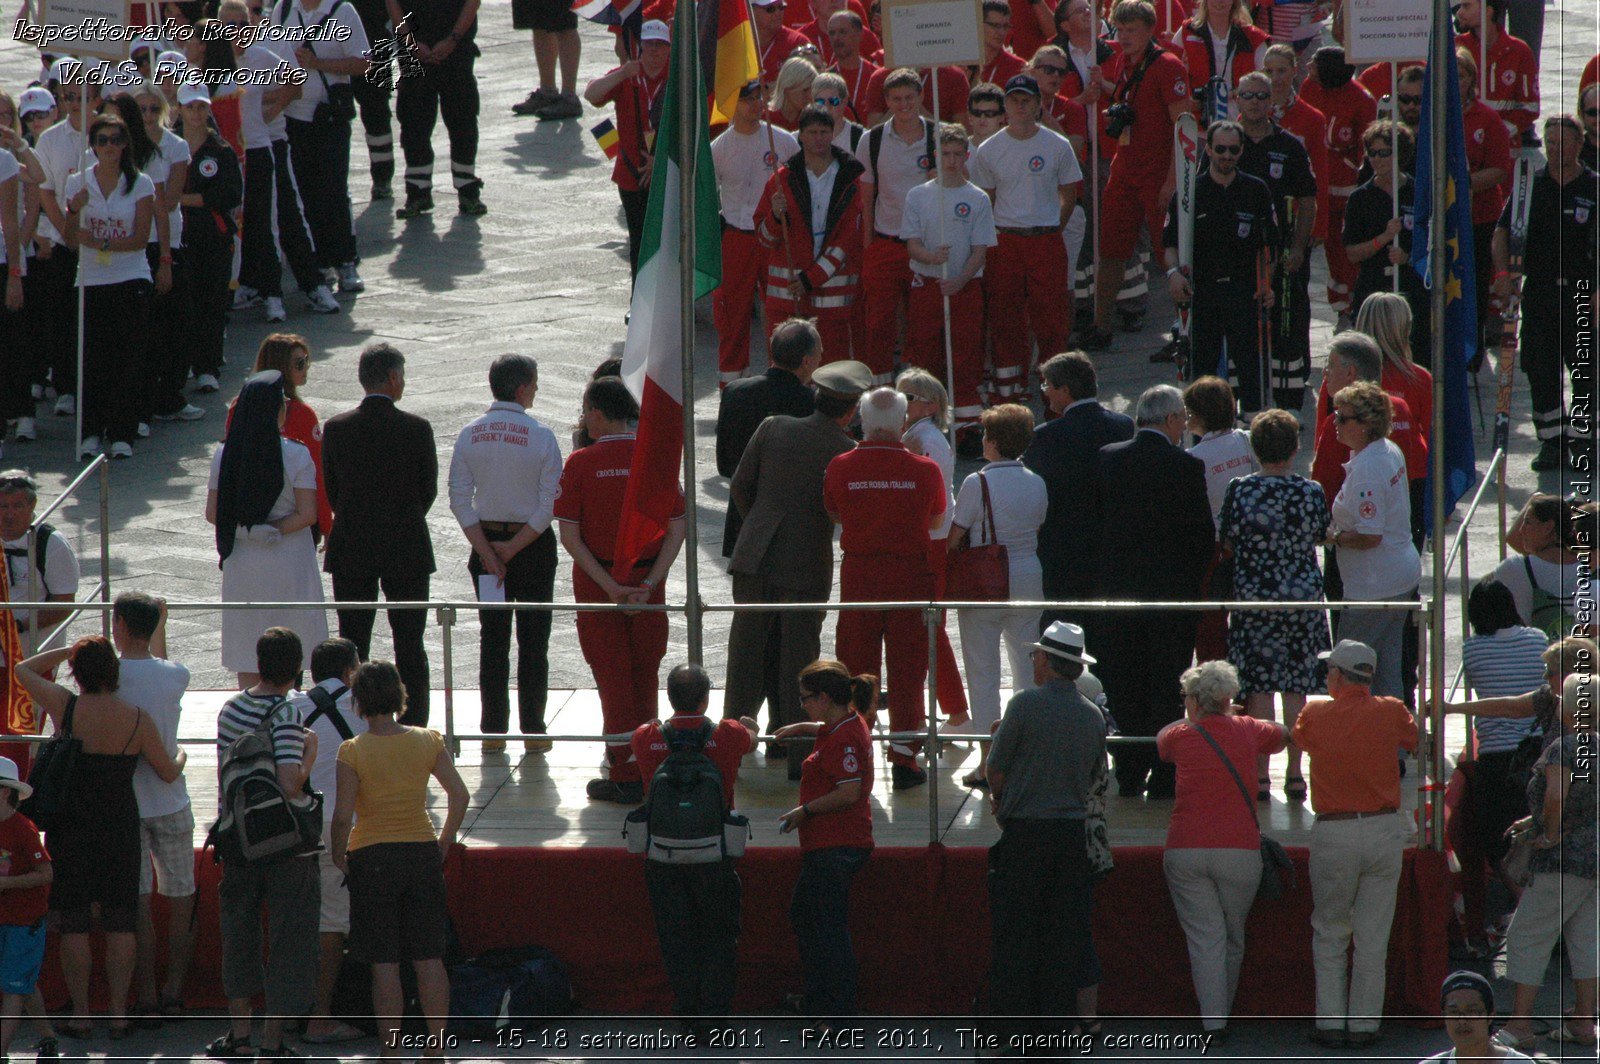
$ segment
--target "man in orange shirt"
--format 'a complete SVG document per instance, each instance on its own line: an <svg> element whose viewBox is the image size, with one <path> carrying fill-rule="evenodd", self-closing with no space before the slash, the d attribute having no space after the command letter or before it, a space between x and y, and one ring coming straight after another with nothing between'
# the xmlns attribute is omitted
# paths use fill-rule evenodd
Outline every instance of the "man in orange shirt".
<svg viewBox="0 0 1600 1064"><path fill-rule="evenodd" d="M1377 1042L1384 999L1387 946L1410 825L1400 811L1400 777L1395 748L1417 749L1417 723L1399 699L1370 694L1378 657L1367 644L1342 639L1334 649L1318 656L1327 662L1329 699L1309 701L1294 725L1292 740L1310 757L1311 803L1316 816L1310 847L1310 876L1314 907L1312 917L1317 1017L1310 1039L1323 1047L1369 1046ZM1346 968L1352 939L1354 959Z"/></svg>

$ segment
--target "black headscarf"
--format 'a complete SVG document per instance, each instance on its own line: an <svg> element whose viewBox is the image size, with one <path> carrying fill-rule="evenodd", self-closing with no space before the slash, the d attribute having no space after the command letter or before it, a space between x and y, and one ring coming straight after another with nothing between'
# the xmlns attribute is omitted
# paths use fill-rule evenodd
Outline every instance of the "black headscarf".
<svg viewBox="0 0 1600 1064"><path fill-rule="evenodd" d="M226 435L218 480L216 539L220 566L232 552L238 526L249 527L265 523L284 486L285 473L280 432L279 417L286 398L280 372L265 371L248 378L236 402Z"/></svg>

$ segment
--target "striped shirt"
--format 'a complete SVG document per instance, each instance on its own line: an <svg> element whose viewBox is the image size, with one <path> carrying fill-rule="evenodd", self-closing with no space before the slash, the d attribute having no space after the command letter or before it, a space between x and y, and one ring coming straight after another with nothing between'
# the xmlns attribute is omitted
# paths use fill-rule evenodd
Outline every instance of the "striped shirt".
<svg viewBox="0 0 1600 1064"><path fill-rule="evenodd" d="M1462 653L1466 680L1478 698L1507 697L1519 696L1536 689L1545 681L1545 667L1541 656L1549 643L1545 634L1537 628L1517 626L1501 629L1491 635L1471 636L1463 642ZM1515 749L1522 739L1535 730L1536 722L1530 719L1475 718L1475 727L1480 753L1504 752Z"/></svg>
<svg viewBox="0 0 1600 1064"><path fill-rule="evenodd" d="M283 696L260 696L241 691L225 704L218 718L218 744L219 756L226 747L242 736L256 729L270 713L273 717L272 728L275 760L281 764L301 764L304 756L304 735L301 712L296 705Z"/></svg>

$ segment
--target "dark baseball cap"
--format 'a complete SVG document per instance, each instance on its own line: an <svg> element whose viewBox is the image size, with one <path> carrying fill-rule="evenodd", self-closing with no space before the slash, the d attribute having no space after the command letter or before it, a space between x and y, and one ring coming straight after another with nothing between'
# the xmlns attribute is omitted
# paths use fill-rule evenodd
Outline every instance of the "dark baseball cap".
<svg viewBox="0 0 1600 1064"><path fill-rule="evenodd" d="M1035 78L1027 74L1017 74L1010 78L1006 83L1004 90L1005 94L1022 93L1030 95L1036 98L1041 97L1041 91Z"/></svg>

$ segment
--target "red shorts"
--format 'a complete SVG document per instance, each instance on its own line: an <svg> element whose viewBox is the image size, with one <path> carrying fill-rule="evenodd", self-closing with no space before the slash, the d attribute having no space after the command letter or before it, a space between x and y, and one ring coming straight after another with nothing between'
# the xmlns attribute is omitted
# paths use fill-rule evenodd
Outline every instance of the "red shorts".
<svg viewBox="0 0 1600 1064"><path fill-rule="evenodd" d="M1151 245L1156 249L1161 249L1168 204L1160 201L1160 191L1165 182L1165 174L1153 175L1128 174L1124 171L1114 171L1104 190L1100 215L1100 232L1104 259L1126 261L1132 257L1137 246L1140 222L1147 226Z"/></svg>

